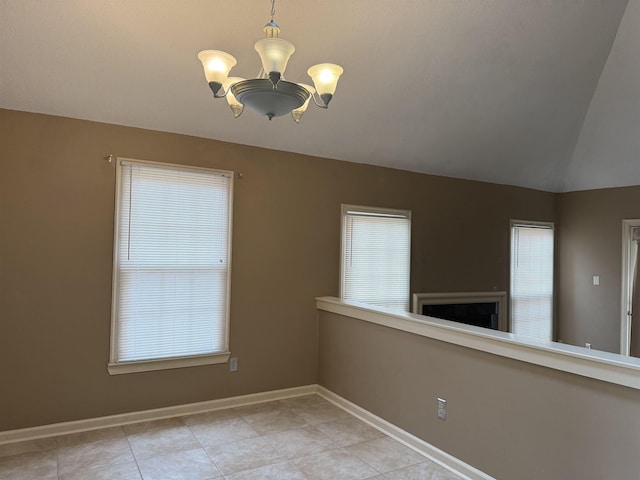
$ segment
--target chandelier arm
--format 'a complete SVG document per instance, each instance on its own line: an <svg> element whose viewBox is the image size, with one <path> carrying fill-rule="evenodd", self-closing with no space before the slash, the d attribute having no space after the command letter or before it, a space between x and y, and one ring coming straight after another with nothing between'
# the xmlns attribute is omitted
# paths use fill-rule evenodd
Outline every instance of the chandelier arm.
<svg viewBox="0 0 640 480"><path fill-rule="evenodd" d="M315 94L311 94L311 98L312 98L316 106L323 109L327 109L328 107L327 105L321 104L316 100L316 98Z"/></svg>
<svg viewBox="0 0 640 480"><path fill-rule="evenodd" d="M227 96L228 92L227 90L223 95L214 94L214 98L218 99L221 98L225 98Z"/></svg>
<svg viewBox="0 0 640 480"><path fill-rule="evenodd" d="M218 93L221 89L224 90L222 87L222 83L211 81L213 82L209 82L209 86L213 94L214 99L223 98L227 96L228 90L224 93L225 94L219 95Z"/></svg>

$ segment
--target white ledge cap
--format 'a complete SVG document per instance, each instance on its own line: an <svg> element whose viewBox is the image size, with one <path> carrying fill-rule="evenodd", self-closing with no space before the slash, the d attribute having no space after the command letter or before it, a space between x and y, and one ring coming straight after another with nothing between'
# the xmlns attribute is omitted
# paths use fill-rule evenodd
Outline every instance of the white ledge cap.
<svg viewBox="0 0 640 480"><path fill-rule="evenodd" d="M640 359L561 343L536 341L517 336L513 334L385 308L357 302L346 301L333 297L317 297L316 302L317 309L361 320L437 340L517 360L640 390Z"/></svg>

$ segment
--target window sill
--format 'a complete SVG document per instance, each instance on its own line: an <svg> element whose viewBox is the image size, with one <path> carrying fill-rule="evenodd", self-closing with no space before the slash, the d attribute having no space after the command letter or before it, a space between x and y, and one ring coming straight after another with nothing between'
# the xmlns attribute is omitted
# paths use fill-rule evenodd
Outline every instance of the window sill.
<svg viewBox="0 0 640 480"><path fill-rule="evenodd" d="M157 359L141 361L110 363L108 365L108 371L110 375L114 375L134 373L161 370L181 368L215 364L226 363L230 355L230 352L223 352L214 354L184 357L163 359Z"/></svg>
<svg viewBox="0 0 640 480"><path fill-rule="evenodd" d="M322 297L315 300L318 309L453 344L513 359L640 390L640 359L561 343L529 341L509 333L491 330L409 313L392 310L356 302L344 301L334 297Z"/></svg>

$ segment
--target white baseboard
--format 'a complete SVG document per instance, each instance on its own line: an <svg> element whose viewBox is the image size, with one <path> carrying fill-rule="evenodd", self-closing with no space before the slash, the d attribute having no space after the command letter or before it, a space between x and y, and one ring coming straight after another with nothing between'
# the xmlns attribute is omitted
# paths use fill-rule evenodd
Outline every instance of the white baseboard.
<svg viewBox="0 0 640 480"><path fill-rule="evenodd" d="M145 421L157 420L167 418L223 409L305 395L317 393L317 384L232 397L214 400L121 414L53 424L21 429L0 432L0 445L4 444L36 439L46 437L55 436Z"/></svg>
<svg viewBox="0 0 640 480"><path fill-rule="evenodd" d="M495 480L494 478L413 435L336 394L322 386L318 385L317 390L318 394L368 424L438 464L444 468L461 477L466 480Z"/></svg>
<svg viewBox="0 0 640 480"><path fill-rule="evenodd" d="M313 384L304 386L245 395L207 401L115 415L0 432L0 445L17 442L123 425L132 423L162 419L260 403L316 393L368 424L466 480L496 480L480 471L443 451L321 386Z"/></svg>

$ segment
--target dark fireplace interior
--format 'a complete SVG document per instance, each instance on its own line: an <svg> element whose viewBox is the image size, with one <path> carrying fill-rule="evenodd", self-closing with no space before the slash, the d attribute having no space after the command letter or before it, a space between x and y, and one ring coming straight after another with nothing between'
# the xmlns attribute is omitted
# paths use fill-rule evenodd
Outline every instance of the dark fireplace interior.
<svg viewBox="0 0 640 480"><path fill-rule="evenodd" d="M465 324L488 328L498 330L498 302L483 302L481 303L467 303L422 305L422 315L453 321Z"/></svg>

